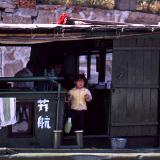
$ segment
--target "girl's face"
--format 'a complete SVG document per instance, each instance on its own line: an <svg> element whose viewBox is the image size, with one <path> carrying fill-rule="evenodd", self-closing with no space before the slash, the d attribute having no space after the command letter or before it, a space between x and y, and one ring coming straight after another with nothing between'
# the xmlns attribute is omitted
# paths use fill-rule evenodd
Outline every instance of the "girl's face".
<svg viewBox="0 0 160 160"><path fill-rule="evenodd" d="M76 87L79 89L83 88L85 84L84 80L82 79L80 79L76 81Z"/></svg>

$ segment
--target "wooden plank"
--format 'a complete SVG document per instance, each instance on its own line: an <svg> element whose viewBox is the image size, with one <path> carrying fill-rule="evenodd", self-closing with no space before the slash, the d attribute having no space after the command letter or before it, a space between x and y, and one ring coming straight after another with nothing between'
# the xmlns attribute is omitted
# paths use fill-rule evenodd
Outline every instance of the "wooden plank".
<svg viewBox="0 0 160 160"><path fill-rule="evenodd" d="M111 135L114 136L133 136L131 137L136 136L157 136L157 125L150 126L150 125L148 126L128 126L112 127L111 130Z"/></svg>
<svg viewBox="0 0 160 160"><path fill-rule="evenodd" d="M32 37L9 37L11 38L6 37L0 38L0 44L7 45L21 45L25 44L25 45L29 44L27 45L33 44L44 43L60 41L64 41L77 40L86 40L101 39L105 40L104 39L104 35L86 35L82 34L76 35L71 35L67 36L66 34L65 36L62 34L60 34L56 37L49 38L47 37L34 37L34 35L32 39ZM111 36L108 36L106 37L105 38L108 39L114 38Z"/></svg>
<svg viewBox="0 0 160 160"><path fill-rule="evenodd" d="M122 89L124 88L121 89L119 94L121 94L119 96L121 97L119 105L119 113L120 117L119 122L125 123L124 122L126 121L127 113L127 89Z"/></svg>
<svg viewBox="0 0 160 160"><path fill-rule="evenodd" d="M135 68L136 64L136 54L134 54L134 51L129 51L128 54L128 84L130 85L131 84L135 84L136 82L136 66Z"/></svg>
<svg viewBox="0 0 160 160"><path fill-rule="evenodd" d="M112 123L117 122L118 122L119 118L119 104L120 98L119 93L119 89L115 89L117 90L112 91L112 97L111 112L111 122L114 122Z"/></svg>
<svg viewBox="0 0 160 160"><path fill-rule="evenodd" d="M132 123L134 122L130 123L112 123L112 126L117 127L124 126L122 127L126 126L124 127L131 126L152 126L160 124L157 122L138 122L138 123L136 122Z"/></svg>
<svg viewBox="0 0 160 160"><path fill-rule="evenodd" d="M136 69L135 73L136 71L135 75L136 73L135 78L136 79L135 82L136 86L138 87L138 86L142 88L143 88L144 84L143 83L144 78L143 75L143 70L144 72L143 68L144 70L143 66L144 64L143 63L144 59L143 61L144 57L144 53L140 51L135 51L136 53L135 52L136 56L135 55L136 59L135 62L136 60L135 71ZM149 87L151 87L150 85ZM142 86L139 86L140 85Z"/></svg>
<svg viewBox="0 0 160 160"><path fill-rule="evenodd" d="M141 116L143 115L140 115L144 113L145 115L145 112L143 112L143 106L144 108L143 103L143 89L139 88L140 89L135 89L135 112L134 113L135 117L134 122L139 123L139 122L144 123L144 119L143 121Z"/></svg>
<svg viewBox="0 0 160 160"><path fill-rule="evenodd" d="M160 45L160 39L158 38L154 38L153 41L154 42L153 45L155 47L159 47Z"/></svg>
<svg viewBox="0 0 160 160"><path fill-rule="evenodd" d="M159 84L159 51L149 51L152 53L151 56L151 75L152 73L151 78L151 83L154 84Z"/></svg>
<svg viewBox="0 0 160 160"><path fill-rule="evenodd" d="M80 23L84 22L90 25L92 24L93 25L125 25L125 23L118 22L108 21L102 21L92 20L82 19L74 18L70 18L71 20L76 21L80 21Z"/></svg>
<svg viewBox="0 0 160 160"><path fill-rule="evenodd" d="M133 37L135 38L131 37L133 38L129 38L125 39L125 43L126 41L125 46L125 48L127 43L127 47L135 47L137 42L137 38Z"/></svg>
<svg viewBox="0 0 160 160"><path fill-rule="evenodd" d="M144 46L144 38L139 37L141 38L137 38L137 43L135 49L136 47L140 48L144 48L145 44Z"/></svg>
<svg viewBox="0 0 160 160"><path fill-rule="evenodd" d="M114 39L113 42L113 51L114 53L114 49L118 47L119 48L120 47L119 42L120 44L120 39Z"/></svg>
<svg viewBox="0 0 160 160"><path fill-rule="evenodd" d="M119 82L120 84L124 84L128 82L128 53L126 52L120 55L120 57L121 61L119 65Z"/></svg>
<svg viewBox="0 0 160 160"><path fill-rule="evenodd" d="M111 106L114 108L114 104L119 108L115 115L111 112L114 115L115 119L112 116L111 125L111 134L119 136L147 136L145 135L152 136L157 136L158 122L157 111L158 113L158 100L159 78L159 53L160 47L156 44L154 48L154 38L150 39L147 43L147 38L141 38L138 42L137 39L135 45L128 46L126 39L121 42L116 44L116 48L114 51L116 57L116 64L113 58L113 64L115 68L112 73L114 78L114 71L116 70L116 74L118 73L121 75L120 80L116 79L113 84L114 89L122 91L116 95L118 97L115 97L117 101ZM122 73L123 73L123 66L127 72L127 82ZM145 44L144 48L142 46ZM120 53L119 55L116 53ZM123 60L121 59L123 56Z"/></svg>
<svg viewBox="0 0 160 160"><path fill-rule="evenodd" d="M143 88L154 89L158 89L159 87L159 85L157 84L113 84L112 87L115 88L135 88L135 89L139 88Z"/></svg>
<svg viewBox="0 0 160 160"><path fill-rule="evenodd" d="M151 116L152 118L152 112L151 107L150 103L151 105L151 97L150 99L151 95L151 90L149 89L143 89L143 107L141 107L141 112L140 110L141 116L140 122L141 121L150 122Z"/></svg>
<svg viewBox="0 0 160 160"><path fill-rule="evenodd" d="M151 116L150 117L150 121L153 122L154 120L154 122L158 121L158 115L159 117L158 110L158 89L151 89L151 95L150 99L151 97L150 106L150 112Z"/></svg>
<svg viewBox="0 0 160 160"><path fill-rule="evenodd" d="M120 40L119 45L122 47L126 46L126 41L127 43L128 38L124 38Z"/></svg>
<svg viewBox="0 0 160 160"><path fill-rule="evenodd" d="M113 101L111 110L112 114L111 118L111 122L119 122L123 123L125 121L126 115L126 105L127 107L126 102L127 104L126 97L126 90L124 89L116 89L115 92L114 92L112 97Z"/></svg>
<svg viewBox="0 0 160 160"><path fill-rule="evenodd" d="M123 24L121 23L120 25L115 22L114 21L113 24L103 25L99 24L97 25L87 24L89 25L84 24L70 25L51 24L0 24L0 29L4 29L8 30L15 29L30 29L34 30L39 29L48 29L61 28L86 28L90 27L107 28L119 29L123 28L125 30L138 30L140 31L145 30L149 30L154 29L154 32L151 33L153 33L158 30L160 29L160 27L159 25L137 24L126 24L128 23ZM84 21L92 22L95 20L85 20L84 18ZM106 22L108 21L104 22L104 20L103 23L109 23L113 23L111 22L112 21ZM99 21L100 24L102 21ZM83 19L80 20L83 21Z"/></svg>
<svg viewBox="0 0 160 160"><path fill-rule="evenodd" d="M114 52L113 55L113 71L114 73L112 77L112 81L113 85L116 84L123 84L128 82L127 75L128 77L127 73L128 75L127 68L128 68L127 65L127 58L128 54L126 53L118 52Z"/></svg>
<svg viewBox="0 0 160 160"><path fill-rule="evenodd" d="M117 46L112 50L119 51L132 51L130 50L134 51L132 50L137 51L142 51L138 53L140 53L144 51L146 51L144 53L149 50L156 50L154 51L160 50L160 46L155 46L157 47L152 46L140 47L139 46L135 47L127 47L129 46L125 47L117 47Z"/></svg>
<svg viewBox="0 0 160 160"><path fill-rule="evenodd" d="M127 91L127 110L125 119L123 123L123 124L126 123L131 123L135 121L137 113L136 115L135 112L135 96L134 89L126 89Z"/></svg>
<svg viewBox="0 0 160 160"><path fill-rule="evenodd" d="M147 123L151 122L150 121L149 117L152 117L151 112L153 108L151 108L150 101L150 89L143 89L145 90L139 89L128 89L127 93L125 89L116 89L116 93L114 96L113 103L114 101L112 108L112 112L116 113L115 118L111 120L114 120L114 122L116 122L115 120L125 123L130 121L131 122L139 123L140 122ZM157 95L154 94L154 97L152 94L152 99ZM152 100L153 105L154 104L156 103ZM119 114L120 116L116 115ZM157 111L158 110L154 111L157 112ZM122 112L124 113L119 113ZM115 106L117 107L114 107ZM146 121L147 119L147 122Z"/></svg>
<svg viewBox="0 0 160 160"><path fill-rule="evenodd" d="M151 64L152 66L151 61L151 52L150 51L146 51L144 55L144 64L143 62L144 66L143 65L144 69L144 79L143 83L146 84L151 84L152 83L151 80L152 73L151 72Z"/></svg>
<svg viewBox="0 0 160 160"><path fill-rule="evenodd" d="M113 98L112 111L113 115L112 113L112 117L111 117L113 122L118 122L121 118L120 113L119 115L119 110L120 110L122 106L120 105L121 103L120 104L121 99L120 92L121 94L121 89L116 89L113 94L113 95L112 99Z"/></svg>
<svg viewBox="0 0 160 160"><path fill-rule="evenodd" d="M150 47L154 46L153 42L153 38L151 37L149 38L144 38L144 46L149 47Z"/></svg>

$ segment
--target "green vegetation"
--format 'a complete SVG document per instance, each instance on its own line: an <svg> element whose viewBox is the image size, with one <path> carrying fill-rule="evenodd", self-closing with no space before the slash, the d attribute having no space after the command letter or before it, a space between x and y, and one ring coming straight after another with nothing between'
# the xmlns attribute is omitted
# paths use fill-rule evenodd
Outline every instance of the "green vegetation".
<svg viewBox="0 0 160 160"><path fill-rule="evenodd" d="M154 13L160 13L160 1L158 0L138 0L137 3L137 9L138 11L142 11Z"/></svg>
<svg viewBox="0 0 160 160"><path fill-rule="evenodd" d="M37 3L42 4L50 4L55 5L59 4L71 6L71 5L75 5L87 7L101 8L104 9L112 9L116 8L115 6L115 2L118 0L37 0ZM159 14L160 12L160 0L137 0L137 5L136 10L138 11L154 13ZM121 3L123 3L123 1L118 2Z"/></svg>
<svg viewBox="0 0 160 160"><path fill-rule="evenodd" d="M37 0L37 3L44 4L56 4L71 5L76 5L88 7L95 7L99 8L112 9L115 7L115 0Z"/></svg>

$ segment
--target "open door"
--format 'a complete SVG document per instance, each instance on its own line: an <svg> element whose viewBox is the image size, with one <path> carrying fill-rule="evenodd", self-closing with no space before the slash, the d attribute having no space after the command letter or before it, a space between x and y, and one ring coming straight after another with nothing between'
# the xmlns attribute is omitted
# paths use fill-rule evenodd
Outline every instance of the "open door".
<svg viewBox="0 0 160 160"><path fill-rule="evenodd" d="M123 39L114 40L113 59L112 84L112 100L111 111L110 134L112 136L158 136L158 99L159 77L159 52L154 45L158 44L157 39L141 38Z"/></svg>
<svg viewBox="0 0 160 160"><path fill-rule="evenodd" d="M79 56L79 73L85 73L86 76L88 80L88 88L91 92L93 97L92 101L88 103L88 108L86 112L85 133L85 135L98 136L107 136L108 132L109 109L110 101L110 88L111 80L112 60L112 54L111 52L107 53L106 51L95 54L93 54L83 55Z"/></svg>

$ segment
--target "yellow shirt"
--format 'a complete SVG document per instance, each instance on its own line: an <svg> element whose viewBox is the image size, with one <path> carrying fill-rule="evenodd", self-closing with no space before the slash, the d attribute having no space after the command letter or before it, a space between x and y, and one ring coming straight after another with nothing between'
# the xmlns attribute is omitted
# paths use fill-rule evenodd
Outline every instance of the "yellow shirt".
<svg viewBox="0 0 160 160"><path fill-rule="evenodd" d="M87 108L86 101L89 101L92 100L92 96L90 92L87 88L82 88L80 89L74 88L70 90L69 93L71 96L71 109L76 110L87 110ZM88 95L89 97L87 100L86 99L85 96Z"/></svg>

